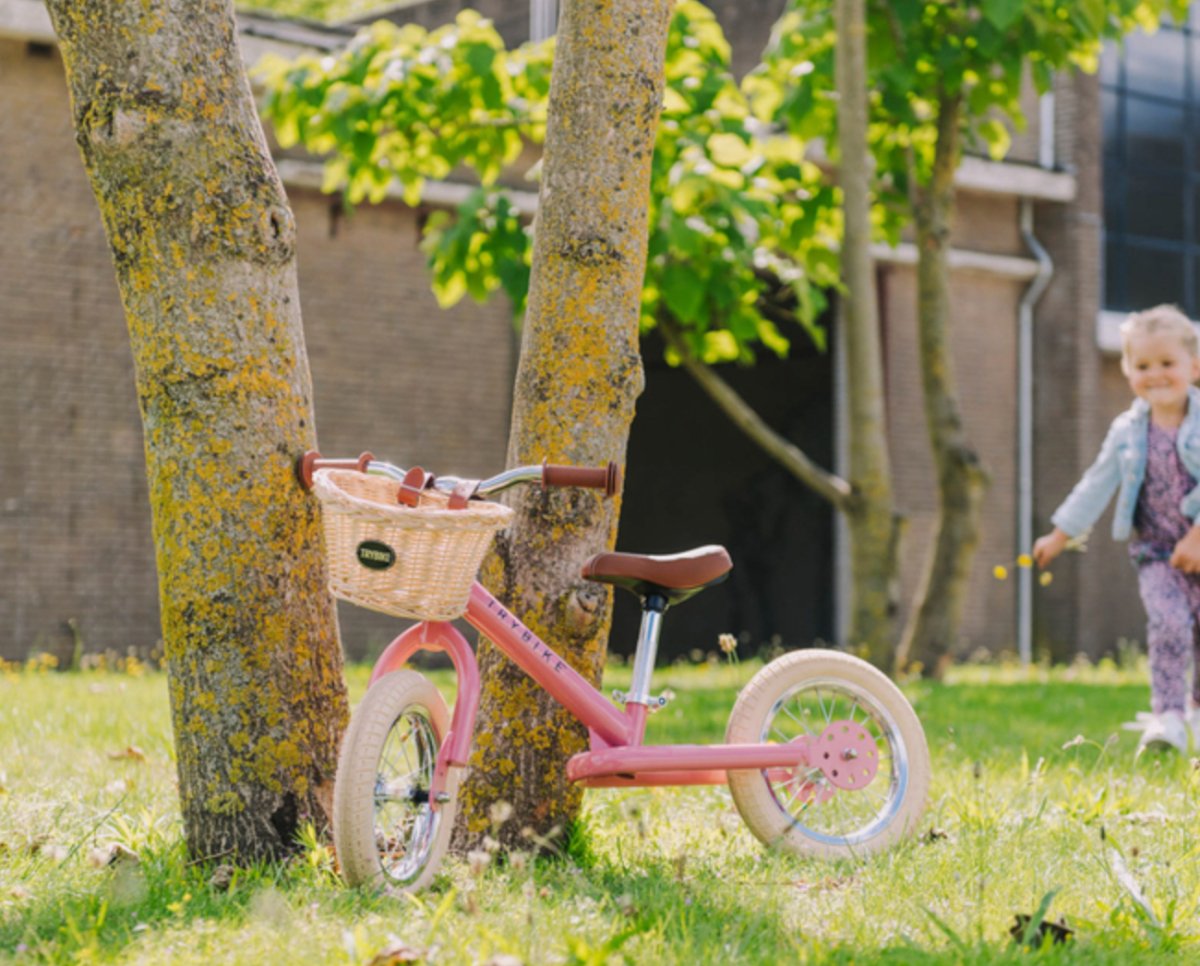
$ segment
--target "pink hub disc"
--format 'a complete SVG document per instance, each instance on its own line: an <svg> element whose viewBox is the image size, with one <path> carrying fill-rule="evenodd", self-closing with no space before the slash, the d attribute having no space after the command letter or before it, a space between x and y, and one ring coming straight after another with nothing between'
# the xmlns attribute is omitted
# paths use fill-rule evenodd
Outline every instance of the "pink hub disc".
<svg viewBox="0 0 1200 966"><path fill-rule="evenodd" d="M878 751L875 741L863 725L847 720L831 722L823 731L810 751L811 760L823 773L831 784L842 790L854 790L863 788L870 784L878 770Z"/></svg>

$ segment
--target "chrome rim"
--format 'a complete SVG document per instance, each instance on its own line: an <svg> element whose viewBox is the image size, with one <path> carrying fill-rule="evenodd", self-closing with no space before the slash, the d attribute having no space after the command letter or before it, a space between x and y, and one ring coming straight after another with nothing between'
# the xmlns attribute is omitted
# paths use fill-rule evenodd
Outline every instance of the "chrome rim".
<svg viewBox="0 0 1200 966"><path fill-rule="evenodd" d="M785 744L805 737L814 742L828 724L837 720L851 720L863 726L875 741L879 756L879 768L873 780L861 789L846 792L833 787L817 766L803 766L784 776L777 771L762 773L780 809L806 838L830 845L851 846L874 838L892 822L900 808L909 780L909 762L906 746L894 719L869 691L839 679L809 679L785 692L770 708L759 740L773 744Z"/></svg>
<svg viewBox="0 0 1200 966"><path fill-rule="evenodd" d="M429 793L435 769L438 746L437 736L427 712L419 708L408 708L399 716L390 729L381 754L374 789L374 835L381 869L388 880L398 885L405 885L415 880L427 863L441 818L441 812L430 809Z"/></svg>

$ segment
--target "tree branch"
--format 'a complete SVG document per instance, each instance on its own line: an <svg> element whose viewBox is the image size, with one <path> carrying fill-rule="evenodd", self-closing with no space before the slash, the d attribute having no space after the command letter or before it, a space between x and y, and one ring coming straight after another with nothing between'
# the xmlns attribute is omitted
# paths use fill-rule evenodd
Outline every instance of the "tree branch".
<svg viewBox="0 0 1200 966"><path fill-rule="evenodd" d="M710 367L694 355L671 323L660 319L659 327L667 343L679 356L683 367L735 425L797 479L840 511L847 512L852 508L855 498L852 487L847 481L817 465L794 444L766 424L754 409Z"/></svg>

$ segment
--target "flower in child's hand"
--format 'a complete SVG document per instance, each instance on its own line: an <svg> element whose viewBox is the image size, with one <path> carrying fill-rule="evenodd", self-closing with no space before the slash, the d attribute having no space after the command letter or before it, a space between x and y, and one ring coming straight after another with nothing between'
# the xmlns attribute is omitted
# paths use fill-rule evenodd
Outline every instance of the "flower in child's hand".
<svg viewBox="0 0 1200 966"><path fill-rule="evenodd" d="M1053 573L1046 571L1039 575L1038 580L1039 584L1043 587L1049 586L1053 580Z"/></svg>
<svg viewBox="0 0 1200 966"><path fill-rule="evenodd" d="M1088 540L1091 531L1087 531L1077 537L1070 538L1065 545L1066 550L1077 552L1086 552Z"/></svg>

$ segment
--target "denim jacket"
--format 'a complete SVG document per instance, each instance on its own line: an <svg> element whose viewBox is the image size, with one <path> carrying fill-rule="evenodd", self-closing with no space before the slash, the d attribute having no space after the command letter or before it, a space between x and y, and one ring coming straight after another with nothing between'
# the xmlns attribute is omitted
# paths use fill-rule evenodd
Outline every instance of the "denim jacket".
<svg viewBox="0 0 1200 966"><path fill-rule="evenodd" d="M1115 540L1127 540L1130 535L1139 493L1145 476L1150 405L1138 397L1129 409L1114 419L1097 458L1051 518L1053 525L1074 538L1087 531L1101 515L1115 492L1117 499L1111 534ZM1200 480L1200 389L1189 387L1187 413L1178 431L1176 443L1178 453L1186 470L1195 479ZM1179 507L1187 519L1196 520L1200 515L1200 485L1196 485L1186 496Z"/></svg>

